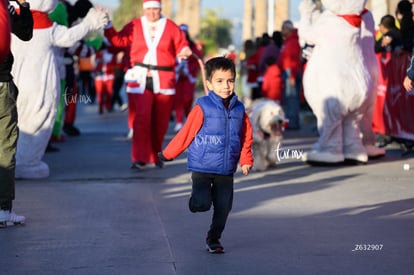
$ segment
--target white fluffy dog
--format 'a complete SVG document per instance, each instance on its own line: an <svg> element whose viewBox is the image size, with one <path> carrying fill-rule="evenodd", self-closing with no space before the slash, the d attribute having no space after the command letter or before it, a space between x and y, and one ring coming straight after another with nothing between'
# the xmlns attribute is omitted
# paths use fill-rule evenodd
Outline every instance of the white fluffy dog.
<svg viewBox="0 0 414 275"><path fill-rule="evenodd" d="M254 166L254 170L263 171L270 167L276 166L277 154L276 149L283 139L283 134L284 126L286 121L285 114L281 106L275 101L268 99L258 99L253 102L251 107L249 116L252 124L253 132L253 144Z"/></svg>

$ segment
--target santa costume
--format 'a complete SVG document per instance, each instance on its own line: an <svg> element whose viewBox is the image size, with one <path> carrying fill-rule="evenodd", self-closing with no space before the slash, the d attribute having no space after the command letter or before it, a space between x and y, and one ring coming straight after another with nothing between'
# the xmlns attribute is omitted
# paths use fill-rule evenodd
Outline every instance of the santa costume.
<svg viewBox="0 0 414 275"><path fill-rule="evenodd" d="M189 46L184 34L174 22L162 16L154 22L150 21L145 15L140 18L134 19L126 25L118 34L112 26L105 29L105 36L114 47L125 48L130 47L130 60L132 69L129 70L125 76L127 82L135 81L137 86L129 97L134 105L136 111L134 121L131 158L133 164L132 168L144 169L147 163L153 163L162 168L162 163L159 159L157 153L161 151L164 137L167 132L174 101L176 79L175 74L176 58L181 54L189 51ZM161 9L161 1L144 1L143 2L144 14L147 9Z"/></svg>

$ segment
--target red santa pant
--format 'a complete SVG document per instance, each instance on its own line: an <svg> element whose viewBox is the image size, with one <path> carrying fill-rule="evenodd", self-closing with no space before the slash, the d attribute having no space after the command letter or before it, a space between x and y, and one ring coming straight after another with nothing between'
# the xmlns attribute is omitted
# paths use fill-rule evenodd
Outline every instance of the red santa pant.
<svg viewBox="0 0 414 275"><path fill-rule="evenodd" d="M191 109L194 98L195 88L195 84L190 82L187 77L180 77L176 85L176 92L175 99L174 108L176 119L176 123L183 123L184 119L184 115L187 117Z"/></svg>
<svg viewBox="0 0 414 275"><path fill-rule="evenodd" d="M146 89L143 94L131 94L130 98L135 106L135 115L133 133L131 158L133 162L156 163L159 159L156 153L161 152L165 135L167 131L174 102L174 95L170 95L156 94Z"/></svg>
<svg viewBox="0 0 414 275"><path fill-rule="evenodd" d="M113 79L104 80L96 79L95 80L95 88L97 96L97 100L99 105L99 111L102 112L104 107L109 111L113 110L112 109L112 104L113 84Z"/></svg>
<svg viewBox="0 0 414 275"><path fill-rule="evenodd" d="M135 106L133 98L134 97L133 95L135 94L131 93L127 93L128 99L128 129L133 129L133 124L135 116Z"/></svg>

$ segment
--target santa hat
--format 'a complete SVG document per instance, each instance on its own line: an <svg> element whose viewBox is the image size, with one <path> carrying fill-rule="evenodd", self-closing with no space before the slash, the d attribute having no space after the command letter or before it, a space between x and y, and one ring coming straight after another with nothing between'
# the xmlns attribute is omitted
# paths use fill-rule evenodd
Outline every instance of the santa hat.
<svg viewBox="0 0 414 275"><path fill-rule="evenodd" d="M161 0L143 0L143 9L152 8L160 8L161 10Z"/></svg>

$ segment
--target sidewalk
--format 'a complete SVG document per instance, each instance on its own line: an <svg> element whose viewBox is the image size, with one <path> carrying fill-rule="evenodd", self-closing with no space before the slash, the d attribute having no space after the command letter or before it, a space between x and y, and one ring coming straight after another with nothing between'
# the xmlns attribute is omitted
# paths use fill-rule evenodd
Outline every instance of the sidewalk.
<svg viewBox="0 0 414 275"><path fill-rule="evenodd" d="M294 155L280 161L276 169L244 176L239 171L236 176L234 205L222 238L226 253L222 255L211 255L205 251L205 238L212 212L192 214L186 206L191 186L190 174L186 169L185 153L175 161L167 163L164 169L154 168L139 172L130 169L130 143L127 139L127 112L98 115L97 106L79 104L76 124L83 133L78 137L67 137L66 142L55 144L61 152L46 154L44 160L50 165L51 175L48 179L32 181L22 180L16 183L15 211L27 216L27 225L0 230L0 274L94 274L191 275L212 274L229 275L314 274L318 275L351 274L414 274L414 153L402 157L398 145L387 148L387 156L363 166L327 167L311 167L296 159ZM299 152L309 149L317 137L311 124L299 131L287 133L281 149ZM403 170L404 163L410 163L412 170ZM173 137L172 124L167 139Z"/></svg>

